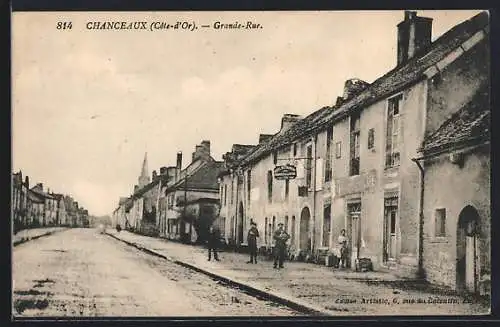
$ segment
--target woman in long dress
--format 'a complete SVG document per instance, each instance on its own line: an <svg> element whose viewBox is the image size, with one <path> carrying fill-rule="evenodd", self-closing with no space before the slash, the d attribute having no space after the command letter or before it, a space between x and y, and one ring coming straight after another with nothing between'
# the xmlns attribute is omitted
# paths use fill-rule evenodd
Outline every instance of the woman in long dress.
<svg viewBox="0 0 500 327"><path fill-rule="evenodd" d="M346 236L345 237L346 231L347 230L343 229L342 229L337 242L337 255L339 258L340 262L340 266L341 268L345 268L346 263L347 259L347 250L348 240Z"/></svg>

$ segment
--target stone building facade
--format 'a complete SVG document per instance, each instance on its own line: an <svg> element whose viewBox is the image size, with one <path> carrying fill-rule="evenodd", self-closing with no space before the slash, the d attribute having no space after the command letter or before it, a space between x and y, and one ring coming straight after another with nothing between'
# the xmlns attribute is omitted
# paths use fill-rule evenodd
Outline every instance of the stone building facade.
<svg viewBox="0 0 500 327"><path fill-rule="evenodd" d="M25 176L24 181L21 171L13 174L12 185L12 196L11 201L12 215L14 231L26 228L42 227L47 226L83 226L83 221L76 222L75 210L72 205L74 202L70 196L50 192L50 190L44 191L43 183L39 183L30 189L29 177ZM82 217L86 217L84 213Z"/></svg>
<svg viewBox="0 0 500 327"><path fill-rule="evenodd" d="M341 230L345 228L349 240L350 266L354 268L357 258L369 258L376 269L392 269L405 275L423 274L423 235L420 211L420 170L415 161L425 137L431 134L476 93L478 89L489 83L489 67L488 14L483 12L456 26L431 43L432 20L407 11L402 22L397 26L398 46L398 61L395 68L370 84L358 79L347 80L343 94L333 106L322 108L303 118L292 115L284 115L280 132L266 139L241 160L228 176L221 178L220 190L224 192L221 212L231 217L226 223L226 229L235 232L227 236L237 245L245 245L247 232L251 219L257 222L263 246L272 247L271 235L279 222L283 222L291 235L291 251L298 257L333 248ZM286 164L296 166L297 178L286 181L274 178L274 167ZM228 204L225 200L227 194L231 200Z"/></svg>
<svg viewBox="0 0 500 327"><path fill-rule="evenodd" d="M19 172L12 174L12 181L11 206L13 221L13 226L15 231L16 231L24 226L30 225L30 216L28 211L31 204L30 202L31 200L28 194L29 192L29 179L26 175L25 180L23 180L23 176L21 170Z"/></svg>
<svg viewBox="0 0 500 327"><path fill-rule="evenodd" d="M219 196L219 187L217 181L217 176L224 168L223 162L217 161L211 156L210 141L205 140L195 147L190 163L185 169L181 169L182 165L182 155L178 153L177 158L176 173L175 177L166 184L161 193L164 197L161 201L162 205L160 234L164 237L171 239L177 239L186 242L198 242L202 241L204 231L202 230L211 224L219 214L218 202ZM201 208L205 211L200 215L197 210Z"/></svg>
<svg viewBox="0 0 500 327"><path fill-rule="evenodd" d="M187 242L195 242L198 238L200 217L205 221L213 221L218 214L218 204L214 208L214 201L219 199L218 190L217 175L223 168L223 163L216 161L210 156L210 141L205 140L196 146L191 158L191 162L186 168L182 170L182 153L178 152L176 166L160 167L160 175L154 171L150 180L147 171L147 157L145 156L138 184L134 188L134 193L126 198L120 198L118 206L113 212L112 217L114 224L118 224L122 227L141 233L160 236L171 239L181 239ZM212 212L209 216L208 211Z"/></svg>
<svg viewBox="0 0 500 327"><path fill-rule="evenodd" d="M491 182L490 135L490 89L486 86L481 89L464 105L435 131L426 138L419 161L424 169L422 186L423 202L423 265L427 278L434 283L445 285L460 291L489 295L491 284L491 199L489 186Z"/></svg>

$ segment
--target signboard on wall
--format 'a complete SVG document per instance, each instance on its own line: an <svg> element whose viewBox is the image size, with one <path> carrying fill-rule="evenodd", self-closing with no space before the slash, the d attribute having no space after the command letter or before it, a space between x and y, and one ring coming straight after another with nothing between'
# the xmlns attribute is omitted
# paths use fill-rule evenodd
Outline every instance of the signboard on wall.
<svg viewBox="0 0 500 327"><path fill-rule="evenodd" d="M274 169L274 177L278 180L286 180L295 179L297 176L297 171L296 167L290 164L286 164L288 165L276 166Z"/></svg>

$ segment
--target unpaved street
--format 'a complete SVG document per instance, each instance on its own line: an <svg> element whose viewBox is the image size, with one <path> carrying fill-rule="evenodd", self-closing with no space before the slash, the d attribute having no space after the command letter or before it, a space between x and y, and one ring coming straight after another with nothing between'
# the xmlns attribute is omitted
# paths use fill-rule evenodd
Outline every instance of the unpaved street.
<svg viewBox="0 0 500 327"><path fill-rule="evenodd" d="M13 316L208 316L236 315L241 316L287 316L299 314L290 309L260 300L218 283L210 278L164 260L141 252L92 229L72 229L19 245L13 249Z"/></svg>

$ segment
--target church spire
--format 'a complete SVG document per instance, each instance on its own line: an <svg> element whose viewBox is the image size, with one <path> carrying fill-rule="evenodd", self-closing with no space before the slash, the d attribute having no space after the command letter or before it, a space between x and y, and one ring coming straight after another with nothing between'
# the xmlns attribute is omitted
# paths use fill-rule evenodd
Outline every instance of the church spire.
<svg viewBox="0 0 500 327"><path fill-rule="evenodd" d="M139 186L142 187L149 183L150 179L148 169L148 167L147 152L145 152L145 154L143 162L141 171L141 175L139 177Z"/></svg>

